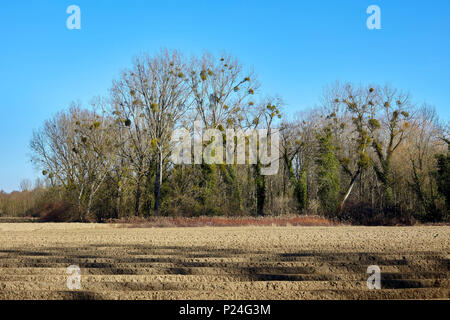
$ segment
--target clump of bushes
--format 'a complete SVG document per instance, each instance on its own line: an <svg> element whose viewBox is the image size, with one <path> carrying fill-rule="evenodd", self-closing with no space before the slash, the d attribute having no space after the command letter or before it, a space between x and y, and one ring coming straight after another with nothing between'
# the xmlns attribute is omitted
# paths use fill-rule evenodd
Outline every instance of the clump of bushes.
<svg viewBox="0 0 450 320"><path fill-rule="evenodd" d="M373 208L370 204L354 202L348 202L338 218L342 222L354 225L377 226L413 225L418 222L412 212L402 210L398 207L393 207L381 209Z"/></svg>
<svg viewBox="0 0 450 320"><path fill-rule="evenodd" d="M74 213L74 207L70 203L62 201L52 202L44 205L40 212L40 220L44 222L67 222L74 221L75 214Z"/></svg>

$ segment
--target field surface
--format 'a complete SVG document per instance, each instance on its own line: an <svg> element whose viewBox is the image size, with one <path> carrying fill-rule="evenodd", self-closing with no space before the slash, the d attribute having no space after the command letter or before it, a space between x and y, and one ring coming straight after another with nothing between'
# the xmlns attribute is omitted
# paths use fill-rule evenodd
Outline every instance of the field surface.
<svg viewBox="0 0 450 320"><path fill-rule="evenodd" d="M0 223L0 299L449 299L450 226L396 227L213 227L191 228L127 228L119 225L97 224ZM79 265L81 272L81 290L69 290L65 282L69 276L66 272L68 265ZM366 281L369 276L366 272L369 265L378 265L381 270L381 290L368 290Z"/></svg>

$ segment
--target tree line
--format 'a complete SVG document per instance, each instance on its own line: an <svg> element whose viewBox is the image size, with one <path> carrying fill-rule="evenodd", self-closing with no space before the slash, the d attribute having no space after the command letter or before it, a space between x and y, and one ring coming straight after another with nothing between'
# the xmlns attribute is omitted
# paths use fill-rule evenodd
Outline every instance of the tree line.
<svg viewBox="0 0 450 320"><path fill-rule="evenodd" d="M319 214L356 223L377 224L389 221L408 223L414 220L437 222L448 220L449 190L449 149L448 124L442 123L434 109L425 104L419 106L412 101L409 94L387 85L358 85L337 82L325 88L316 107L306 111L300 111L291 119L283 115L284 104L281 97L264 95L255 74L230 55L215 57L208 53L187 60L176 51L162 50L157 55L141 55L112 83L108 96L95 98L87 109L77 102L45 122L42 127L34 132L30 144L32 155L31 160L42 173L42 181L27 213L47 216L54 220L99 221L129 217L222 215L226 216L245 215ZM194 121L201 121L203 129L219 129L226 140L226 129L266 129L269 136L274 128L279 130L279 169L276 175L262 175L263 164L259 160L255 163L174 164L170 158L173 147L172 134L175 129L184 128L192 133ZM5 207L9 195L0 194L0 214L12 214ZM212 139L203 143L203 148L212 143Z"/></svg>

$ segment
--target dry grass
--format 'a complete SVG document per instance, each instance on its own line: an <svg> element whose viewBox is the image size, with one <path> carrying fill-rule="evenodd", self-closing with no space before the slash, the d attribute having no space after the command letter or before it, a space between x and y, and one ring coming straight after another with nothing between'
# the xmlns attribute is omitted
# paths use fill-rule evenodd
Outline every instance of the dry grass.
<svg viewBox="0 0 450 320"><path fill-rule="evenodd" d="M169 217L147 218L131 217L133 218L125 218L118 220L111 220L110 223L117 223L120 227L135 228L168 227L214 227L247 226L329 226L336 225L336 223L323 217L317 216L296 216L274 217L211 217L204 216L191 218L183 217Z"/></svg>

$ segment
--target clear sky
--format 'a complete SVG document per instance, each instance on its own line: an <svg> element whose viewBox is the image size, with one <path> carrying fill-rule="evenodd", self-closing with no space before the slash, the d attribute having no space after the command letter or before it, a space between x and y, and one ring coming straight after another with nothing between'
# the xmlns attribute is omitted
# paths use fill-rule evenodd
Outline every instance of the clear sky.
<svg viewBox="0 0 450 320"><path fill-rule="evenodd" d="M450 0L444 0L385 0L307 0L278 1L254 0L141 0L28 0L1 0L0 8L0 190L11 191L19 188L20 181L25 178L33 179L40 175L29 162L29 142L33 130L40 127L44 121L76 100L87 104L93 96L106 94L112 80L118 77L121 70L129 66L133 57L143 52L153 53L164 47L179 50L187 56L201 53L206 50L216 54L226 51L238 57L242 63L254 69L265 93L272 95L279 94L287 104L285 109L288 114L314 106L318 101L324 86L338 80L359 83L389 83L396 87L409 90L418 104L426 101L436 107L442 119L450 121ZM66 25L66 8L73 3L81 8L81 30L67 30ZM370 30L366 27L367 7L374 4L381 8L381 30Z"/></svg>

